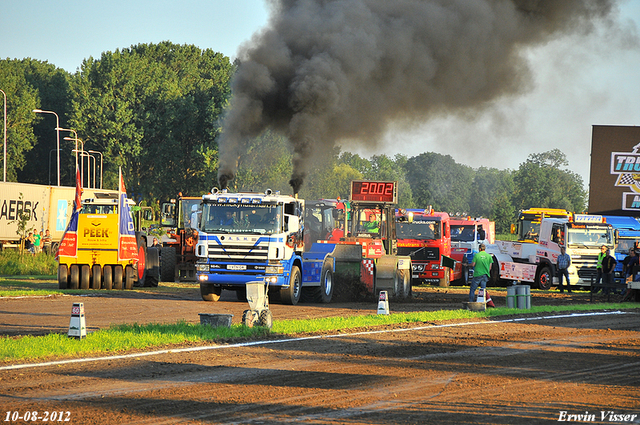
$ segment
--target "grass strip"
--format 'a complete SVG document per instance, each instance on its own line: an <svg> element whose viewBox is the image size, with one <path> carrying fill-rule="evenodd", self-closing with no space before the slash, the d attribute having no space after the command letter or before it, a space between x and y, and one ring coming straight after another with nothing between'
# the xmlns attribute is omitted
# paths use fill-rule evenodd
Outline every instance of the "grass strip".
<svg viewBox="0 0 640 425"><path fill-rule="evenodd" d="M210 326L183 322L172 324L130 324L116 325L90 333L82 340L67 337L66 334L52 334L37 337L29 336L15 338L5 337L0 338L0 361L37 360L53 357L69 357L74 356L119 353L135 349L140 350L174 344L213 342L217 341L222 343L237 339L257 339L271 334L284 335L291 335L320 332L335 332L363 328L409 323L435 323L463 319L486 318L513 315L533 315L537 314L605 310L636 309L640 308L639 303L599 303L556 306L536 306L526 310L505 307L491 308L482 312L463 310L447 310L405 313L395 313L388 315L368 315L348 317L334 317L311 319L274 321L271 332L264 327L248 328L243 325L214 328Z"/></svg>

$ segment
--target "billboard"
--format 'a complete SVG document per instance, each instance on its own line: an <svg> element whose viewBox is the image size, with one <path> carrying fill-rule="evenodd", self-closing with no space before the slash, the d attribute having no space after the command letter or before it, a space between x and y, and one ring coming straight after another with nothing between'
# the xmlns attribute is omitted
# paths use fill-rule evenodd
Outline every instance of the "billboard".
<svg viewBox="0 0 640 425"><path fill-rule="evenodd" d="M590 170L589 197L589 214L636 216L640 216L640 127L632 126L604 126L594 125L592 132L591 165Z"/></svg>

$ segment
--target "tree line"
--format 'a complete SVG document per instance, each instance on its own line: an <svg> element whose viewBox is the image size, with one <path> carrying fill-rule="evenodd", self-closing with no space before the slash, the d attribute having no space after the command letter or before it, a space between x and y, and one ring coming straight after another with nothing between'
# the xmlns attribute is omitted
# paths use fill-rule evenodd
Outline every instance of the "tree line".
<svg viewBox="0 0 640 425"><path fill-rule="evenodd" d="M217 186L218 154L217 136L222 132L222 116L232 94L229 86L238 65L214 50L163 42L156 44L140 44L85 59L77 72L72 74L49 63L28 58L0 60L0 88L7 94L7 181L44 184L57 184L56 119L51 114L33 113L34 109L53 111L58 115L60 128L74 129L84 151L92 150L102 153L104 188L117 188L118 167L122 167L128 191L137 200L153 206L178 194L198 196ZM516 169L474 168L456 162L451 156L428 151L414 157L377 155L367 158L336 148L329 152L318 152L299 195L306 199L348 197L350 181L356 179L398 180L399 184L399 207L426 208L494 219L499 232L508 231L518 209L534 207L564 208L571 211L585 211L586 195L581 177L568 169L566 155L558 149L532 155ZM293 153L282 135L268 131L251 142L238 159L238 174L229 187L233 190L263 191L267 188L289 194ZM73 186L75 174L75 139L75 133L60 131L61 184Z"/></svg>

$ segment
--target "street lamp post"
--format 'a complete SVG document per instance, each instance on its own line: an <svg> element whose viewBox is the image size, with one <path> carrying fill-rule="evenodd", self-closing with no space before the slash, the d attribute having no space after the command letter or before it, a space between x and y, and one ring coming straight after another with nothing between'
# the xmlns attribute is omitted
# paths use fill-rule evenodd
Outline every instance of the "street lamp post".
<svg viewBox="0 0 640 425"><path fill-rule="evenodd" d="M50 179L51 163L50 165L51 159L51 153L57 150L58 149L52 149L51 151L50 149L48 160L49 171L48 174L48 182L49 186L51 184Z"/></svg>
<svg viewBox="0 0 640 425"><path fill-rule="evenodd" d="M84 144L82 140L77 138L77 136L73 138L69 137L65 137L64 140L75 141L76 145L76 149L72 151L75 152L76 156L76 168L78 164L78 152L84 152ZM81 167L81 187L83 187L84 177L84 163L82 159L81 159L80 163ZM81 149L79 150L78 151L77 146L78 142L81 143Z"/></svg>
<svg viewBox="0 0 640 425"><path fill-rule="evenodd" d="M59 127L60 129L59 123L59 119L58 115L54 112L52 111L46 111L39 109L34 109L33 112L36 113L47 113L52 114L56 116L56 121L57 143L57 174L58 172L57 181L57 186L60 186L60 148Z"/></svg>
<svg viewBox="0 0 640 425"><path fill-rule="evenodd" d="M3 181L6 182L7 164L7 98L6 93L2 90L0 90L2 92L4 99L4 127L3 125L4 133L4 150L3 171Z"/></svg>
<svg viewBox="0 0 640 425"><path fill-rule="evenodd" d="M100 164L100 171L100 189L103 189L103 155L101 152L92 150L87 151L90 153L99 154L101 159ZM95 181L95 176L94 178L94 183Z"/></svg>
<svg viewBox="0 0 640 425"><path fill-rule="evenodd" d="M64 140L75 140L75 147L76 151L78 149L77 142L78 136L76 131L72 129L61 128L59 127L55 129L59 131L66 131L71 132L74 134L74 138L72 139L68 138L64 138ZM75 156L76 158L76 165L77 167L78 163L77 151Z"/></svg>

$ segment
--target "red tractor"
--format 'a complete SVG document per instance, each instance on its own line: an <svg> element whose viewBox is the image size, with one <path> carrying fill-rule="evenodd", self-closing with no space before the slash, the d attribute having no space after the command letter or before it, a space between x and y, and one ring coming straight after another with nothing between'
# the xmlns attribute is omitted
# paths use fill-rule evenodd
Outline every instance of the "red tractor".
<svg viewBox="0 0 640 425"><path fill-rule="evenodd" d="M163 227L168 227L167 237L162 240L161 259L161 280L166 282L183 281L196 282L195 265L196 261L195 248L198 237L198 229L201 212L202 197L186 197L179 193L178 198L162 204L161 223Z"/></svg>

